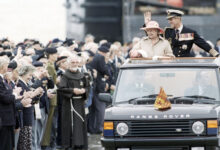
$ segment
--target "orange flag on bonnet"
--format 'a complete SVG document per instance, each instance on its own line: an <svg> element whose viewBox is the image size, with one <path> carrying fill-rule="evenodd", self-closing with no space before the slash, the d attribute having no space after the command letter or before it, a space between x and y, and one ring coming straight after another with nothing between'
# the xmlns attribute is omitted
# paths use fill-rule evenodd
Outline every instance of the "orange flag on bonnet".
<svg viewBox="0 0 220 150"><path fill-rule="evenodd" d="M156 99L154 105L154 107L160 110L163 110L171 108L171 104L169 100L168 101L167 96L163 88L161 86L159 94Z"/></svg>

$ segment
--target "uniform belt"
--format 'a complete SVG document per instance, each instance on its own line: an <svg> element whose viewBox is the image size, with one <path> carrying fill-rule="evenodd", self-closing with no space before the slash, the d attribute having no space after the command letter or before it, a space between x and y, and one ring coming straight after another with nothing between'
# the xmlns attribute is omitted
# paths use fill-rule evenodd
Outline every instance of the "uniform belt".
<svg viewBox="0 0 220 150"><path fill-rule="evenodd" d="M83 123L84 121L84 120L82 116L75 110L71 101L70 102L71 108L71 112L73 112L82 120ZM72 127L73 125L73 119L72 121ZM71 113L71 114L72 114L73 113Z"/></svg>
<svg viewBox="0 0 220 150"><path fill-rule="evenodd" d="M83 97L81 96L75 96L71 98L75 99L81 99Z"/></svg>

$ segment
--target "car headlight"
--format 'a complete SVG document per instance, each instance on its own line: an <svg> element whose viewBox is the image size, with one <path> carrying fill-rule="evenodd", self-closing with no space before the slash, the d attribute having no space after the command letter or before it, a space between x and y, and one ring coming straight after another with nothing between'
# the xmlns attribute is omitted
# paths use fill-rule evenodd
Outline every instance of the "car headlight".
<svg viewBox="0 0 220 150"><path fill-rule="evenodd" d="M119 123L116 128L117 133L122 136L127 134L128 132L128 125L127 124L122 122L123 123Z"/></svg>
<svg viewBox="0 0 220 150"><path fill-rule="evenodd" d="M193 123L192 128L193 132L198 135L203 133L204 129L204 123L201 122L201 121L197 121Z"/></svg>

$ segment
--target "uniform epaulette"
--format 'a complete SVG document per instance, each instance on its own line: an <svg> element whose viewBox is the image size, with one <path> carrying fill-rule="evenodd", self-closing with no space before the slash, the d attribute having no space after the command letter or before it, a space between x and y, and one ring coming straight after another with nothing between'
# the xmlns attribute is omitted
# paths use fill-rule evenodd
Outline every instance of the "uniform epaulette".
<svg viewBox="0 0 220 150"><path fill-rule="evenodd" d="M175 30L173 28L169 27L165 27L164 29L163 36L165 39L165 35L166 31L171 30Z"/></svg>
<svg viewBox="0 0 220 150"><path fill-rule="evenodd" d="M165 27L164 29L164 33L166 30L175 30L173 28L169 27Z"/></svg>
<svg viewBox="0 0 220 150"><path fill-rule="evenodd" d="M169 27L165 27L164 30L169 29L173 30L173 28Z"/></svg>

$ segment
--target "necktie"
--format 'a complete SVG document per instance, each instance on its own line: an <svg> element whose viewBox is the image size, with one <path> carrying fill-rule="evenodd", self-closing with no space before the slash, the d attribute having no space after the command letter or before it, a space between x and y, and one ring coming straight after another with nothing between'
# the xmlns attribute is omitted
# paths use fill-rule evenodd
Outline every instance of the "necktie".
<svg viewBox="0 0 220 150"><path fill-rule="evenodd" d="M6 80L3 78L3 83L6 88L6 89L10 89L10 87Z"/></svg>
<svg viewBox="0 0 220 150"><path fill-rule="evenodd" d="M176 36L175 39L178 40L179 38L179 30L177 28L175 31Z"/></svg>

